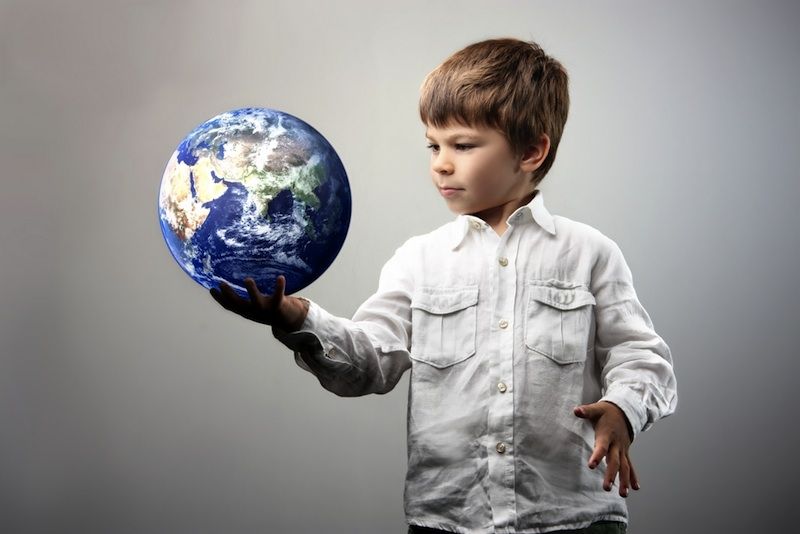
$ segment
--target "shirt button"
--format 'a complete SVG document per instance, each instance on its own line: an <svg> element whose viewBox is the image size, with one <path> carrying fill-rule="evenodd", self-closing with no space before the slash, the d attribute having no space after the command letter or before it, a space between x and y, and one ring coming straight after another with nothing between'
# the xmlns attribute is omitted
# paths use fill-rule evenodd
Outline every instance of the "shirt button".
<svg viewBox="0 0 800 534"><path fill-rule="evenodd" d="M502 257L498 259L500 266L507 266L508 262L507 258L503 257Z"/></svg>
<svg viewBox="0 0 800 534"><path fill-rule="evenodd" d="M507 391L507 387L503 382L499 382L497 386L499 390L501 393L505 393Z"/></svg>
<svg viewBox="0 0 800 534"><path fill-rule="evenodd" d="M471 223L473 228L478 229L482 228L481 227L481 223L477 221L472 221Z"/></svg>
<svg viewBox="0 0 800 534"><path fill-rule="evenodd" d="M504 319L499 321L499 327L503 329L505 329L508 325L508 321Z"/></svg>
<svg viewBox="0 0 800 534"><path fill-rule="evenodd" d="M498 442L496 446L496 448L497 452L502 454L503 453L506 451L506 445L502 442Z"/></svg>

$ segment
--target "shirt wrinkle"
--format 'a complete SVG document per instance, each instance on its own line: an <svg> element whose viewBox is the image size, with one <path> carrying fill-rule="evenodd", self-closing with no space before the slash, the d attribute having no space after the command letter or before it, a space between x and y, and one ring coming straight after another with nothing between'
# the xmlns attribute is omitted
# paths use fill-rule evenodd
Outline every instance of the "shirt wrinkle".
<svg viewBox="0 0 800 534"><path fill-rule="evenodd" d="M340 397L388 393L409 370L407 417L407 467L404 494L406 522L454 532L530 534L562 529L579 529L601 519L628 522L626 500L618 494L618 481L610 493L602 489L606 461L593 470L586 466L593 450L594 430L590 421L574 416L573 407L603 400L616 404L626 416L635 437L676 410L677 392L670 348L655 330L633 287L632 274L617 244L592 226L552 214L546 209L540 189L530 202L510 215L502 237L478 217L462 214L429 233L408 238L382 267L377 290L358 307L352 318L337 317L309 298L309 312L299 331L289 333L273 327L275 337L293 351L297 366L316 376L322 386Z"/></svg>

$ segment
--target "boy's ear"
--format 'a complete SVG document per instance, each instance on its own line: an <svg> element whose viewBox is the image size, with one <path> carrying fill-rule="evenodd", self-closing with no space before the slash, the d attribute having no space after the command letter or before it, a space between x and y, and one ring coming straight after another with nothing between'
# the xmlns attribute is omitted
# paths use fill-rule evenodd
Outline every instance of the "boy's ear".
<svg viewBox="0 0 800 534"><path fill-rule="evenodd" d="M550 140L548 135L543 133L537 143L529 146L522 155L518 165L521 170L525 172L531 172L537 169L543 162L549 152L550 146Z"/></svg>

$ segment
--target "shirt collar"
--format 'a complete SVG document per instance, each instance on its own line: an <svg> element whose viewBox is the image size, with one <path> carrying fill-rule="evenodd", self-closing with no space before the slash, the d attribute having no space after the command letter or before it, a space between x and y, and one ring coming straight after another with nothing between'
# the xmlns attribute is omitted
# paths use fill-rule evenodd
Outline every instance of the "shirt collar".
<svg viewBox="0 0 800 534"><path fill-rule="evenodd" d="M512 213L506 221L510 227L526 219L535 221L538 225L551 234L555 235L555 228L552 216L544 205L543 194L541 190L537 189L535 195L529 203L520 207ZM456 218L452 227L452 232L450 238L450 246L451 250L457 248L461 243L475 222L486 227L486 224L483 220L475 216L466 214L459 214Z"/></svg>

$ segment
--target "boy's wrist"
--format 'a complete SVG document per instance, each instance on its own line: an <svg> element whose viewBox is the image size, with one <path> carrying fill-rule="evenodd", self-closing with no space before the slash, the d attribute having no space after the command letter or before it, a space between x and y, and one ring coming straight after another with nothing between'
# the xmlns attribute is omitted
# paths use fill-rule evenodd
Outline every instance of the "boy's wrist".
<svg viewBox="0 0 800 534"><path fill-rule="evenodd" d="M283 315L286 319L285 324L279 326L289 333L300 330L307 316L310 305L310 301L303 297L287 296L285 299L288 305L286 310Z"/></svg>
<svg viewBox="0 0 800 534"><path fill-rule="evenodd" d="M630 421L627 415L623 409L619 405L614 402L607 400L603 401L617 408L622 417L625 422L626 426L629 436L630 442L633 442L634 436L634 432Z"/></svg>
<svg viewBox="0 0 800 534"><path fill-rule="evenodd" d="M632 443L634 439L634 432L631 424L629 420L628 419L627 415L624 415L624 411L623 413L625 422L628 430L630 442Z"/></svg>

